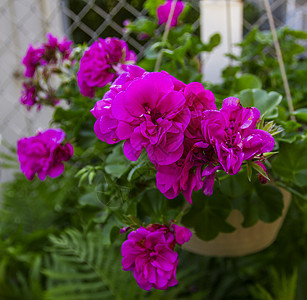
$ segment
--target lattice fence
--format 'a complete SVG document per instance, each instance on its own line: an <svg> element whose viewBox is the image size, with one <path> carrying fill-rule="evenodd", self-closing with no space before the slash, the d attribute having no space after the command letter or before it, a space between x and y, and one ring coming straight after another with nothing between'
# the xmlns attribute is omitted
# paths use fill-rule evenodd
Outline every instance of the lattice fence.
<svg viewBox="0 0 307 300"><path fill-rule="evenodd" d="M0 114L0 136L14 146L18 138L27 135L32 135L39 127L47 128L50 118L51 110L44 108L38 113L33 110L29 113L20 105L18 100L20 95L21 85L20 73L24 72L20 62L29 43L42 42L45 38L45 34L49 31L59 36L66 35L77 43L87 42L91 43L99 37L115 36L123 38L129 43L130 47L138 53L138 58L142 57L144 49L151 40L140 40L136 35L124 33L123 20L128 19L132 20L147 14L143 7L144 0L5 0L0 0L0 99L1 103ZM307 29L307 5L306 0L271 0L272 9L274 14L275 22L277 26L288 24L297 29ZM268 28L266 15L261 0L244 0L244 33L256 26L264 30ZM190 22L194 25L195 30L199 31L200 24L199 19L199 0L187 0L191 6L189 17ZM1 171L0 176L0 182L10 178L9 173ZM5 150L0 144L0 152Z"/></svg>
<svg viewBox="0 0 307 300"><path fill-rule="evenodd" d="M147 14L147 11L143 7L144 0L134 1L121 0L117 1L73 0L74 1L61 0L61 6L62 12L65 19L65 34L77 42L87 42L90 44L99 37L117 36L127 41L130 47L138 53L138 58L143 57L143 51L150 42L150 40L143 41L137 38L137 36L128 34L124 32L123 21L127 19L132 21L139 17ZM191 7L189 14L189 22L193 24L194 28L199 31L200 24L199 19L199 2L196 0L187 0ZM99 6L99 2L103 2L103 4Z"/></svg>

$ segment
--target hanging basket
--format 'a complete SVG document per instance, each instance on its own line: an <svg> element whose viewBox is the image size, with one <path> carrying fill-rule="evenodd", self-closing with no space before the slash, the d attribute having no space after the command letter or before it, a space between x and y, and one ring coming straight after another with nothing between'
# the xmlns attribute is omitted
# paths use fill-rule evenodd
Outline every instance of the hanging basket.
<svg viewBox="0 0 307 300"><path fill-rule="evenodd" d="M249 254L255 253L264 249L271 245L275 240L282 224L289 207L291 199L291 193L282 188L279 188L283 194L284 208L281 217L271 223L266 223L260 220L253 226L246 228L242 227L243 217L242 213L236 209L232 211L226 221L237 229L231 233L220 233L214 240L206 242L200 239L194 234L189 242L184 245L183 248L188 251L202 255L218 257L230 257L243 256Z"/></svg>

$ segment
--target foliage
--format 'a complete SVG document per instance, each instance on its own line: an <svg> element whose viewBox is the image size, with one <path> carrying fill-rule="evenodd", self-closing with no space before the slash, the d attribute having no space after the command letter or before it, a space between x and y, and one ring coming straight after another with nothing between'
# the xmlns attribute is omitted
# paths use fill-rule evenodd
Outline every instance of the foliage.
<svg viewBox="0 0 307 300"><path fill-rule="evenodd" d="M220 91L226 93L230 90L236 92L238 81L242 81L241 76L246 76L245 74L249 74L256 75L258 79L253 79L253 84L260 79L262 84L262 88L269 91L275 91L285 96L285 93L281 76L271 33L255 28L247 34L244 40L239 44L242 49L241 56L230 56L236 63L232 66L227 67L223 72L223 76L225 80L223 85L224 91ZM305 79L307 75L307 61L305 53L306 49L302 42L306 41L307 37L307 33L302 31L295 30L285 27L283 27L278 30L278 36L291 92L295 108L298 109L304 107L306 104L307 89L305 83ZM283 98L283 106L287 107L285 97ZM233 76L238 78L233 82Z"/></svg>
<svg viewBox="0 0 307 300"><path fill-rule="evenodd" d="M200 59L200 53L205 51L210 52L214 50L214 48L220 44L220 35L216 34L212 36L207 44L202 43L199 36L195 34L195 29L193 25L185 22L183 26L178 26L169 31L168 40L164 40L161 31L161 27L158 29L157 22L156 11L161 1L155 1L147 0L144 7L147 8L151 16L152 17L144 17L137 19L129 24L127 27L128 33L139 33L146 34L150 39L150 43L146 49L144 57L139 63L139 65L148 71L159 71L162 69L173 75L178 79L187 83L195 81L201 81L202 77L200 73L201 64ZM189 13L190 7L187 3L185 8L179 19L186 19ZM156 64L157 58L162 54L162 60L158 69L156 69Z"/></svg>
<svg viewBox="0 0 307 300"><path fill-rule="evenodd" d="M94 230L87 233L83 233L73 229L69 229L62 233L61 237L49 236L52 244L47 250L51 254L46 259L46 268L42 271L47 277L47 284L46 299L59 299L64 300L73 299L77 300L82 299L151 299L161 299L162 292L156 290L147 292L139 288L133 278L131 273L123 272L120 263L119 254L120 250L117 242L109 248L104 242L100 230ZM167 291L163 293L163 299L188 299L182 295L187 288L191 285L196 276L191 273L191 268L178 273L178 277L191 276L180 288ZM204 295L204 291L196 295L199 296Z"/></svg>

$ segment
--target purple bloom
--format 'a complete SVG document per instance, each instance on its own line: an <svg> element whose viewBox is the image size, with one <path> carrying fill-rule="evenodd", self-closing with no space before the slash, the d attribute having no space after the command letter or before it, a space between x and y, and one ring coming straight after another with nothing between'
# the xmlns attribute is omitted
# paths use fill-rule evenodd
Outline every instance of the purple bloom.
<svg viewBox="0 0 307 300"><path fill-rule="evenodd" d="M188 138L192 139L199 138L202 140L201 135L201 123L203 112L206 110L216 110L215 99L214 94L209 90L205 90L202 84L197 82L192 82L185 87L184 91L184 95L186 99L186 104L189 108L191 112L191 120L185 134Z"/></svg>
<svg viewBox="0 0 307 300"><path fill-rule="evenodd" d="M135 63L136 61L136 56L134 52L130 50L129 50L128 46L126 42L117 38L111 38L109 37L104 40L105 44L105 48L108 54L108 62L112 64L123 63L127 61L131 61L131 63Z"/></svg>
<svg viewBox="0 0 307 300"><path fill-rule="evenodd" d="M37 172L39 180L45 180L47 175L53 178L59 176L63 173L64 169L63 161L67 161L73 154L73 148L71 144L67 143L64 146L62 143L65 137L65 133L60 129L49 129L43 132L39 132L36 136L30 137L24 137L17 142L17 154L21 170L29 180L32 180Z"/></svg>
<svg viewBox="0 0 307 300"><path fill-rule="evenodd" d="M159 6L157 10L158 22L159 25L164 24L166 24L170 13L172 4L172 0L168 0L165 4ZM177 25L179 15L181 14L184 8L184 2L180 1L177 1L175 5L174 13L170 24L170 27L173 27Z"/></svg>
<svg viewBox="0 0 307 300"><path fill-rule="evenodd" d="M216 110L215 99L214 94L209 90L205 90L202 84L197 82L192 82L187 85L184 90L184 95L187 101L187 105L190 109L192 113L190 117L195 118L203 115L201 114L206 110Z"/></svg>
<svg viewBox="0 0 307 300"><path fill-rule="evenodd" d="M136 56L134 52L129 50L126 43L116 38L108 38L104 40L100 39L93 43L91 47L86 51L80 61L80 67L77 76L78 84L82 95L90 97L94 97L96 87L102 87L111 82L115 78L116 74L118 75L124 72L123 64L128 64L136 62Z"/></svg>
<svg viewBox="0 0 307 300"><path fill-rule="evenodd" d="M187 201L192 204L192 192L202 189L205 195L209 195L212 194L214 179L214 173L217 169L221 169L219 165L215 166L217 163L214 153L213 147L207 143L201 142L196 142L190 139L185 138L184 143L186 153L176 162L170 165L164 166L157 166L157 174L156 178L157 184L157 188L169 199L174 199L181 191ZM204 176L207 176L204 181L203 178ZM204 166L206 170L203 170Z"/></svg>
<svg viewBox="0 0 307 300"><path fill-rule="evenodd" d="M123 257L122 261L123 271L133 271L134 276L138 284L142 289L149 290L152 288L163 290L175 285L178 283L176 279L176 271L178 263L178 255L174 250L176 243L181 245L190 239L191 233L187 228L178 226L173 224L170 228L164 225L156 224L151 224L145 228L142 227L130 233L127 240L122 244L121 252Z"/></svg>
<svg viewBox="0 0 307 300"><path fill-rule="evenodd" d="M30 44L26 54L22 60L22 63L25 65L26 69L24 73L24 76L27 77L33 77L36 70L36 68L40 63L45 51L44 48L38 48L36 49Z"/></svg>
<svg viewBox="0 0 307 300"><path fill-rule="evenodd" d="M51 33L47 33L47 43L46 41L45 46L47 46L51 48L56 49L58 46L58 41L57 37L53 36Z"/></svg>
<svg viewBox="0 0 307 300"><path fill-rule="evenodd" d="M182 245L187 242L189 241L192 236L192 232L187 228L182 226L179 226L175 224L172 224L171 226L175 233L175 240L177 244Z"/></svg>
<svg viewBox="0 0 307 300"><path fill-rule="evenodd" d="M47 33L47 41L44 45L47 58L48 57L47 52L52 52L53 54L53 56L55 56L54 52L58 49L61 54L62 52L63 59L68 59L72 51L71 44L72 46L73 41L68 41L66 37L64 37L60 42L57 37L53 36L51 33Z"/></svg>
<svg viewBox="0 0 307 300"><path fill-rule="evenodd" d="M126 91L118 94L114 99L112 106L112 114L119 122L116 134L122 140L126 140L124 147L124 152L127 158L131 160L137 160L143 148L146 148L150 160L154 163L161 165L166 165L171 164L179 159L183 152L183 144L184 132L190 120L190 113L189 109L185 107L185 99L182 92L175 91L172 79L166 74L153 72L136 79L127 87Z"/></svg>
<svg viewBox="0 0 307 300"><path fill-rule="evenodd" d="M120 228L120 234L122 234L127 232L132 228L130 226L126 226L128 227Z"/></svg>
<svg viewBox="0 0 307 300"><path fill-rule="evenodd" d="M115 76L115 72L112 71L111 65L108 61L108 54L105 49L103 40L99 38L99 41L94 42L88 50L84 54L80 61L80 66L79 70L77 74L77 79L81 94L90 97L94 97L95 93L95 88L104 86L113 80Z"/></svg>
<svg viewBox="0 0 307 300"><path fill-rule="evenodd" d="M150 35L144 32L140 33L139 33L137 37L138 39L142 41L146 40L150 38Z"/></svg>
<svg viewBox="0 0 307 300"><path fill-rule="evenodd" d="M249 160L260 154L271 151L274 146L274 138L266 131L254 129L260 117L260 112L255 108L243 108L238 98L231 97L224 100L222 109L219 111L205 111L203 116L202 127L202 132L205 140L213 146L219 162L227 174L233 175L240 171L243 160Z"/></svg>
<svg viewBox="0 0 307 300"><path fill-rule="evenodd" d="M127 19L123 21L123 26L125 26L125 27L130 25L131 23L131 21Z"/></svg>
<svg viewBox="0 0 307 300"><path fill-rule="evenodd" d="M120 140L117 135L116 132L118 125L118 120L114 118L113 114L111 109L113 100L117 95L119 93L125 90L134 79L142 76L146 72L142 68L132 65L126 65L125 68L126 72L119 76L112 84L109 91L105 94L102 100L96 102L95 107L91 111L97 120L94 126L94 130L96 134L99 139L108 143L109 144L113 144L119 142Z"/></svg>
<svg viewBox="0 0 307 300"><path fill-rule="evenodd" d="M23 83L23 88L22 93L20 99L20 103L21 103L26 106L27 106L28 111L33 105L35 105L37 101L37 98L35 86Z"/></svg>

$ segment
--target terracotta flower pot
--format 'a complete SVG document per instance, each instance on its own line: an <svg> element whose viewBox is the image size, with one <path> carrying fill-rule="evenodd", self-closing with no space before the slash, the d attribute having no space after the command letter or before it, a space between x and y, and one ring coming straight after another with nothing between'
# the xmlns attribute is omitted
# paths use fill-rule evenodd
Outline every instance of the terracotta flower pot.
<svg viewBox="0 0 307 300"><path fill-rule="evenodd" d="M243 216L239 210L233 210L228 217L227 221L237 229L231 233L221 233L213 240L207 242L199 239L194 233L190 241L183 246L184 249L191 252L208 256L223 257L229 257L242 256L254 253L264 249L271 245L275 240L278 233L283 222L291 201L291 193L282 188L280 188L283 195L284 207L281 217L271 223L266 223L260 220L254 225L245 229L241 225L243 220Z"/></svg>

